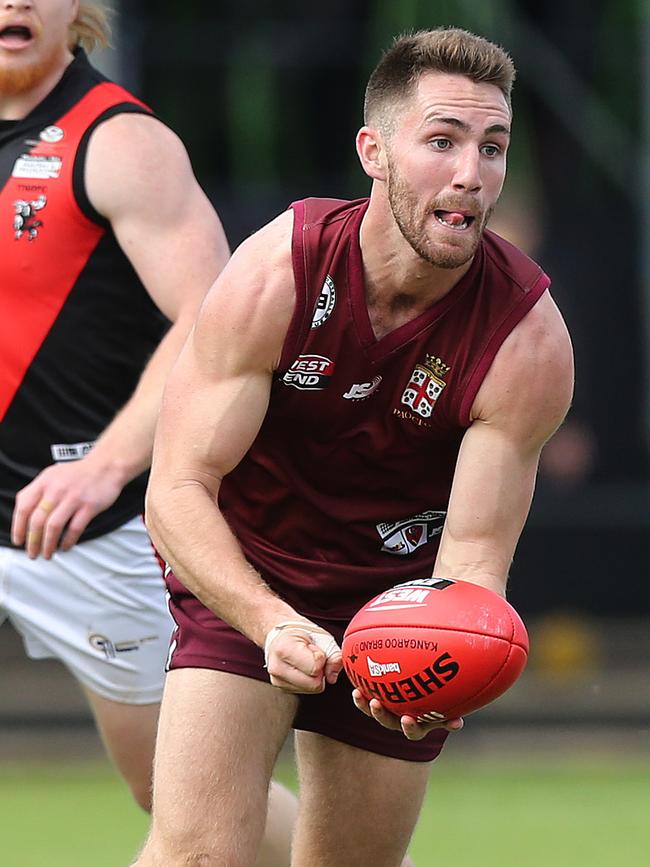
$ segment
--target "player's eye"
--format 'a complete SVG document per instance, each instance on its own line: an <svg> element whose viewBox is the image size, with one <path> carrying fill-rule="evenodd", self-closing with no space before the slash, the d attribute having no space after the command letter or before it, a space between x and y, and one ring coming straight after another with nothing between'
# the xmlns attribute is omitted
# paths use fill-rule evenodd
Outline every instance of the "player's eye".
<svg viewBox="0 0 650 867"><path fill-rule="evenodd" d="M491 144L487 144L481 147L481 151L485 156L492 157L498 156L501 152L501 148L499 146Z"/></svg>
<svg viewBox="0 0 650 867"><path fill-rule="evenodd" d="M430 141L433 148L441 151L448 150L451 146L451 141L447 139L443 138L437 138Z"/></svg>

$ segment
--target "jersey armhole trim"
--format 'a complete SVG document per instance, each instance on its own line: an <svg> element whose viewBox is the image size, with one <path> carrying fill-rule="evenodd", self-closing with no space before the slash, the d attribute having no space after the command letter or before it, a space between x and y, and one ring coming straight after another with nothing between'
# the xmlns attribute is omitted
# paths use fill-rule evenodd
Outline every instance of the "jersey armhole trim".
<svg viewBox="0 0 650 867"><path fill-rule="evenodd" d="M533 307L550 285L550 278L540 268L540 273L530 289L511 310L506 317L497 327L489 339L482 354L468 378L467 385L462 396L459 408L458 417L460 424L464 427L470 427L472 420L470 416L472 407L479 389L500 347L513 329Z"/></svg>
<svg viewBox="0 0 650 867"><path fill-rule="evenodd" d="M305 322L307 291L307 267L306 257L307 253L303 238L305 227L305 200L291 204L291 208L294 213L294 223L292 233L291 251L296 297L295 309L285 339L278 367L276 371L276 378L280 378L294 360L296 352L301 342L305 326Z"/></svg>
<svg viewBox="0 0 650 867"><path fill-rule="evenodd" d="M100 114L87 129L80 141L75 158L73 170L72 185L74 198L81 212L92 222L106 230L110 228L110 221L97 212L88 198L85 182L85 169L88 146L91 135L100 124L119 114L133 113L154 116L151 112L137 103L125 102L112 106Z"/></svg>

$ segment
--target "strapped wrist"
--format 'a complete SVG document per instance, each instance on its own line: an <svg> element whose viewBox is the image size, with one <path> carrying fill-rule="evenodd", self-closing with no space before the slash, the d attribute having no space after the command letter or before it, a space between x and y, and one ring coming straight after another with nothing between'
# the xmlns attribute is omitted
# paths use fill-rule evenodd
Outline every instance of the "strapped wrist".
<svg viewBox="0 0 650 867"><path fill-rule="evenodd" d="M325 630L306 621L283 621L271 628L266 636L264 646L264 666L267 667L271 645L282 632L288 629L292 629L302 633L309 638L310 641L318 646L325 654L326 658L330 657L340 650L334 638Z"/></svg>

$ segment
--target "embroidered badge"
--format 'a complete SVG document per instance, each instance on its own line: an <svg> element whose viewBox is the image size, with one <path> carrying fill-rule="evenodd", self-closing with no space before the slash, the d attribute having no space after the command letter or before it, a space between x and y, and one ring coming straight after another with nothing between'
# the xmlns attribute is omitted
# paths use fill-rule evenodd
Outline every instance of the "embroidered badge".
<svg viewBox="0 0 650 867"><path fill-rule="evenodd" d="M424 362L417 364L412 373L408 384L401 397L401 402L423 418L428 419L432 414L436 403L446 385L443 378L451 369L438 357L428 354Z"/></svg>

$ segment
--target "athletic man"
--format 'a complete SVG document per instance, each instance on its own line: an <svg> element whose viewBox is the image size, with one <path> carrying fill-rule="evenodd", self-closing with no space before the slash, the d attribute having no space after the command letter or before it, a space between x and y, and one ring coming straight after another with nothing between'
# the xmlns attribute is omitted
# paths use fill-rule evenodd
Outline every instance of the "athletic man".
<svg viewBox="0 0 650 867"><path fill-rule="evenodd" d="M178 138L129 93L105 79L89 64L83 49L106 43L106 20L99 8L72 0L0 0L0 507L0 622L8 616L22 635L30 657L59 657L85 688L107 749L142 807L149 808L154 739L171 626L161 574L140 515L163 379L186 337L201 300L230 255L220 221L195 179L185 150ZM288 862L285 839L282 858L272 864Z"/></svg>
<svg viewBox="0 0 650 867"><path fill-rule="evenodd" d="M398 581L430 574L471 581L504 593L509 564L529 509L540 449L565 416L572 390L572 352L565 326L548 292L549 280L536 263L484 227L503 187L511 122L510 92L515 70L507 53L483 39L453 28L400 37L381 61L367 87L365 124L357 136L358 157L373 183L369 201L301 201L241 245L212 289L166 386L147 504L149 528L168 564L174 631L156 756L152 831L139 867L193 864L245 867L253 862L262 832L266 789L279 748L293 725L302 793L291 864L302 867L397 867L405 854L434 760L448 731L407 716L399 718L354 694L341 669L340 641L346 622L365 600Z"/></svg>

